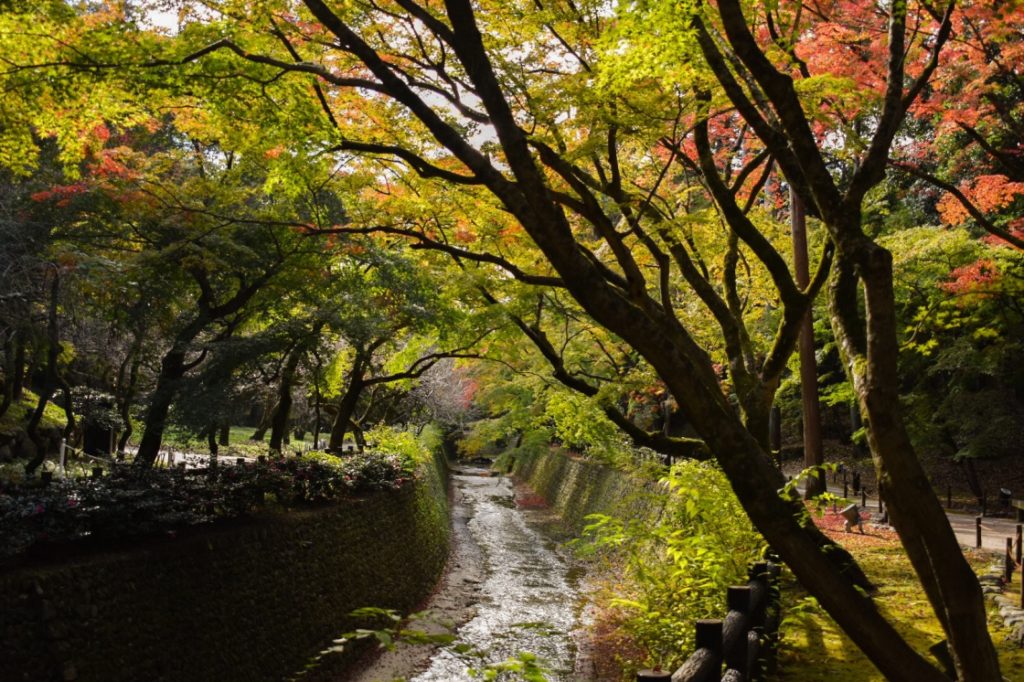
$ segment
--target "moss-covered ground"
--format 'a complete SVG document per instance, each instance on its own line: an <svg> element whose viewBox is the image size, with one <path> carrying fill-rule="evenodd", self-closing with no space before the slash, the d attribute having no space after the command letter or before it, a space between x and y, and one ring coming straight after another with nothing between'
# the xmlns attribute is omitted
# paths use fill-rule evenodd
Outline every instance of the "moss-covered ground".
<svg viewBox="0 0 1024 682"><path fill-rule="evenodd" d="M844 680L871 681L885 679L840 630L833 620L817 606L790 576L783 584L783 625L777 679L808 681ZM882 612L918 651L922 651L945 638L894 532L867 526L868 536L843 533L840 519L829 513L817 520L828 535L850 550L870 577L880 589L877 601ZM1004 679L1024 680L1024 649L1006 639L1009 634L992 602L988 602L992 637L999 651ZM968 559L977 572L982 573L994 560L992 553L966 550ZM1020 594L1020 571L1004 592L1010 594Z"/></svg>
<svg viewBox="0 0 1024 682"><path fill-rule="evenodd" d="M26 389L20 398L12 403L8 410L0 419L0 434L12 435L25 427L31 414L36 408L38 401L38 395ZM40 427L44 430L55 428L62 429L66 423L64 410L59 406L51 401L46 405Z"/></svg>

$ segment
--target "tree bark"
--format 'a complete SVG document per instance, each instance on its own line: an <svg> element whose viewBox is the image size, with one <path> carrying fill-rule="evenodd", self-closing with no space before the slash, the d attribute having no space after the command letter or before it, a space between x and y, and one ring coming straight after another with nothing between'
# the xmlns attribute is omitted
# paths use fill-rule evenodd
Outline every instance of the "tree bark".
<svg viewBox="0 0 1024 682"><path fill-rule="evenodd" d="M21 399L25 383L26 371L26 342L24 330L20 330L15 337L15 356L13 374L13 400Z"/></svg>
<svg viewBox="0 0 1024 682"><path fill-rule="evenodd" d="M314 351L315 356L316 366L313 374L314 384L314 415L313 442L313 447L318 449L320 440L322 408L322 397L320 385L320 380L322 369L322 363L321 358L318 352Z"/></svg>
<svg viewBox="0 0 1024 682"><path fill-rule="evenodd" d="M119 415L124 425L123 429L117 444L117 451L123 454L134 429L131 418L131 406L134 401L138 383L138 379L141 362L141 349L143 334L140 330L136 330L132 346L119 369L116 392L118 401Z"/></svg>
<svg viewBox="0 0 1024 682"><path fill-rule="evenodd" d="M14 338L16 332L13 328L9 328L4 333L3 343L4 361L4 370L3 393L2 399L0 399L0 418L6 413L14 399L14 383L15 361Z"/></svg>
<svg viewBox="0 0 1024 682"><path fill-rule="evenodd" d="M261 442L265 438L267 431L271 428L272 418L276 407L276 403L272 401L268 394L265 400L260 414L260 418L255 430L250 437L251 441Z"/></svg>
<svg viewBox="0 0 1024 682"><path fill-rule="evenodd" d="M346 389L338 404L338 410L333 423L328 444L328 450L332 452L339 452L343 445L345 436L349 428L360 398L365 386L365 375L368 370L369 358L361 351L357 351Z"/></svg>
<svg viewBox="0 0 1024 682"><path fill-rule="evenodd" d="M47 452L47 442L38 431L46 406L59 385L67 385L61 379L58 366L61 349L59 330L58 310L60 286L60 274L54 267L52 278L47 317L47 350L43 384L39 394L39 399L26 427L26 434L36 448L34 456L25 466L26 473L31 474L44 462ZM66 391L65 409L69 419L69 425L72 429L74 425L73 414L68 407L70 403L70 392Z"/></svg>
<svg viewBox="0 0 1024 682"><path fill-rule="evenodd" d="M987 615L978 579L963 555L948 520L917 457L905 427L899 397L897 327L892 279L892 257L886 250L866 238L848 243L843 259L847 263L844 272L857 271L864 288L864 306L867 314L866 335L851 327L859 319L849 292L833 303L833 321L867 425L867 433L880 483L885 486L889 513L947 637L961 679L975 681L1000 679L998 660L987 629ZM843 287L832 287L834 298L844 294Z"/></svg>
<svg viewBox="0 0 1024 682"><path fill-rule="evenodd" d="M801 324L799 339L799 352L803 432L804 468L812 471L805 483L805 498L810 499L821 495L827 488L823 469L823 449L813 326L813 305L809 305ZM806 218L803 202L791 187L790 195L792 247L796 284L802 289L806 289L810 282L810 277L806 228Z"/></svg>
<svg viewBox="0 0 1024 682"><path fill-rule="evenodd" d="M144 419L143 434L141 438L134 462L135 466L141 468L150 468L156 460L162 443L162 439L170 409L176 394L179 383L186 373L185 353L186 343L180 335L174 346L162 359L155 390Z"/></svg>
<svg viewBox="0 0 1024 682"><path fill-rule="evenodd" d="M219 437L218 441L221 446L226 446L230 445L230 423L226 421L219 425Z"/></svg>
<svg viewBox="0 0 1024 682"><path fill-rule="evenodd" d="M305 352L305 347L302 343L290 351L282 371L278 389L277 404L271 419L271 433L269 445L270 450L280 452L282 448L288 427L292 402L292 386L298 365Z"/></svg>

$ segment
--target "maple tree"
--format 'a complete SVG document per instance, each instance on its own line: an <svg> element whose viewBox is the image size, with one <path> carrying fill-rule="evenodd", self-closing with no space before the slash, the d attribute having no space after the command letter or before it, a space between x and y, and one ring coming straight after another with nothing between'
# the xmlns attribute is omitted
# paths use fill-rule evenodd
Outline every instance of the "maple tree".
<svg viewBox="0 0 1024 682"><path fill-rule="evenodd" d="M384 2L240 3L183 1L177 36L155 35L130 17L93 18L67 36L75 51L50 44L34 48L73 73L100 72L118 93L162 80L167 101L194 108L186 124L219 131L239 147L281 162L282 173L328 156L345 169L352 209L342 222L315 226L334 235L369 235L443 253L470 267L567 294L595 322L619 338L656 372L723 469L750 519L818 600L889 679L944 679L944 674L899 636L860 588L867 584L856 565L802 516L800 505L777 494L784 482L768 454L768 413L807 312L827 281L832 325L862 413L879 476L887 488L892 519L949 641L961 680L999 679L979 586L924 475L901 416L897 362L899 350L891 255L864 228L864 202L894 161L891 149L908 119L944 82L943 56L964 34L973 5L913 3L791 2L646 3L614 13L604 3ZM811 220L818 262L807 286L798 286L779 242L783 181L803 203ZM1010 207L1018 178L985 171L963 181L961 206L996 212ZM110 59L82 37L120 32L130 39ZM775 300L771 310L748 307L749 293L766 281ZM724 360L740 412L737 416L716 370L716 354ZM31 55L12 77L29 78L33 68L51 68ZM984 228L1004 238L1010 233L991 220Z"/></svg>

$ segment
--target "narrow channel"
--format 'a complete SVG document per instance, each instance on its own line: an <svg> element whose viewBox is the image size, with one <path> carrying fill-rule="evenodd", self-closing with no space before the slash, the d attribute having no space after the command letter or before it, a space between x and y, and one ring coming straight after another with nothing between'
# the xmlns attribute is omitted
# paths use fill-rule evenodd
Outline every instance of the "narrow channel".
<svg viewBox="0 0 1024 682"><path fill-rule="evenodd" d="M576 649L571 632L576 628L577 596L570 565L552 540L545 537L539 527L529 519L530 512L516 508L512 481L504 477L492 477L472 473L453 475L453 484L459 488L461 503L468 518L468 529L481 554L483 574L475 616L457 630L458 644L472 648L470 654L457 654L455 647L446 647L435 654L427 670L413 678L413 682L444 682L473 679L466 668L502 662L525 651L535 655L550 670L553 681L573 679Z"/></svg>

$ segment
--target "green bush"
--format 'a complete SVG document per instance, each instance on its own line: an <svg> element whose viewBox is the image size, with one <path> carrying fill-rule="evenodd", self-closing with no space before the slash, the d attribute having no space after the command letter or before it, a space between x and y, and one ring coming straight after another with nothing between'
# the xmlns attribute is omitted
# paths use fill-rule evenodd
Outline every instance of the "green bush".
<svg viewBox="0 0 1024 682"><path fill-rule="evenodd" d="M584 531L587 542L580 544L585 552L597 554L607 563L609 579L606 616L620 628L627 641L618 641L616 648L642 657L628 661L630 665L657 666L670 670L680 665L693 648L694 622L702 618L723 617L727 586L746 583L748 565L762 556L766 544L749 523L721 470L711 463L686 461L673 465L668 476L662 480L663 490L643 493L656 496L655 500L625 502L634 509L663 509L659 517L646 514L590 515L591 524Z"/></svg>

